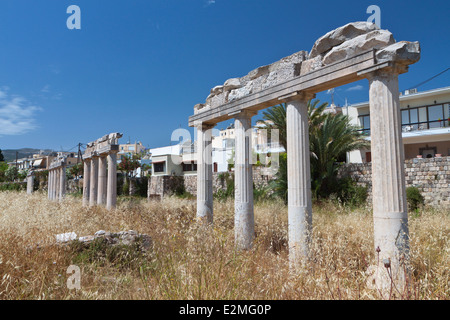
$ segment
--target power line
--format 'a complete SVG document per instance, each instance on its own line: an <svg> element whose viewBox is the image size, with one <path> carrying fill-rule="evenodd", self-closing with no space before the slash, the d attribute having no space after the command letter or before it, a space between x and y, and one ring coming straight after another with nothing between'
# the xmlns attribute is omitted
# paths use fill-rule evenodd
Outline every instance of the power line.
<svg viewBox="0 0 450 320"><path fill-rule="evenodd" d="M426 80L408 89L409 90L417 88L428 82L441 75L449 70L450 70L450 68L447 68L447 69Z"/></svg>

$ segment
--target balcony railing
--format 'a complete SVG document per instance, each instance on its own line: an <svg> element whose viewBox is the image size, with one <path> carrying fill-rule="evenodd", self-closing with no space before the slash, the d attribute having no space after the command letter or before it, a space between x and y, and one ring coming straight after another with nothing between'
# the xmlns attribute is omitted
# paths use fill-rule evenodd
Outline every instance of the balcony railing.
<svg viewBox="0 0 450 320"><path fill-rule="evenodd" d="M406 133L407 132L417 131L424 130L439 128L441 128L450 127L450 119L445 119L447 120L436 120L424 122L418 122L406 124L402 124L402 132ZM370 136L370 128L367 128L358 130L360 132L365 136Z"/></svg>
<svg viewBox="0 0 450 320"><path fill-rule="evenodd" d="M446 120L438 120L423 122L417 122L413 123L405 124L402 125L402 131L405 132L409 132L419 130L426 130L430 129L439 128L450 127L450 120L448 119Z"/></svg>

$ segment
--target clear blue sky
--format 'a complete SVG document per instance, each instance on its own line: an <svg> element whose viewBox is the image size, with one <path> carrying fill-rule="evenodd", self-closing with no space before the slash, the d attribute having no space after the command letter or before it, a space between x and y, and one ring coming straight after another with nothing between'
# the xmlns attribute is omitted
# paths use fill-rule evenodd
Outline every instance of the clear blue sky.
<svg viewBox="0 0 450 320"><path fill-rule="evenodd" d="M422 60L410 67L409 74L400 76L400 89L404 90L450 67L449 15L450 1L372 1L230 0L38 0L0 0L0 149L31 147L69 150L80 142L87 143L111 132L124 132L121 142L140 140L145 146L154 147L169 145L172 131L180 127L188 129L187 122L195 104L204 102L211 88L229 78L243 76L256 67L269 64L300 50L310 50L316 39L332 29L353 21L365 21L369 16L365 10L373 3L381 8L381 28L390 30L397 40L420 41L422 49ZM347 97L350 104L368 100L367 81L363 81L336 89L335 102L342 105ZM73 4L81 7L81 30L69 30L66 26L67 8ZM425 90L450 85L450 71L418 89ZM323 93L317 95L321 101L330 101L330 95Z"/></svg>

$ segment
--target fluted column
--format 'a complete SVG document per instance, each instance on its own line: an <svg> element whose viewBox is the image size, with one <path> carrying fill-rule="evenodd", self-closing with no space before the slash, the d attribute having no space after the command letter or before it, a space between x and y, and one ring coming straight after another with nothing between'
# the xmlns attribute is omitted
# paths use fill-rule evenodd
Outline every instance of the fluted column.
<svg viewBox="0 0 450 320"><path fill-rule="evenodd" d="M251 134L251 118L256 113L244 111L235 116L235 241L238 249L246 250L252 248L254 237L254 219L253 196L253 182L252 165L251 161L252 157Z"/></svg>
<svg viewBox="0 0 450 320"><path fill-rule="evenodd" d="M90 182L89 202L89 206L95 206L97 202L98 182L98 161L99 157L97 156L93 156L91 161Z"/></svg>
<svg viewBox="0 0 450 320"><path fill-rule="evenodd" d="M83 186L83 206L87 206L89 205L90 193L90 182L91 160L89 159L85 159L84 161Z"/></svg>
<svg viewBox="0 0 450 320"><path fill-rule="evenodd" d="M302 93L296 95L287 101L286 121L287 123L287 165L288 187L288 219L289 259L291 268L297 267L309 257L312 226L311 174L310 173L310 156L309 135L308 112L308 101L315 97L313 95Z"/></svg>
<svg viewBox="0 0 450 320"><path fill-rule="evenodd" d="M212 176L213 169L212 168L212 125L207 125L201 124L197 126L197 219L209 223L213 223L213 199Z"/></svg>
<svg viewBox="0 0 450 320"><path fill-rule="evenodd" d="M27 177L27 194L32 194L34 190L34 173L32 172L31 171Z"/></svg>
<svg viewBox="0 0 450 320"><path fill-rule="evenodd" d="M395 69L388 69L372 73L368 78L370 86L371 145L372 161L372 188L375 250L381 273L385 273L390 269L392 277L396 283L396 287L402 290L405 284L407 265L409 258L409 238L404 166L404 150L401 129L401 122L399 98L398 73ZM379 279L378 287L389 290L391 282L387 277Z"/></svg>
<svg viewBox="0 0 450 320"><path fill-rule="evenodd" d="M53 181L52 186L53 184L52 191L52 200L56 201L57 199L58 192L58 188L59 182L58 184L59 175L57 170L55 169L53 169Z"/></svg>
<svg viewBox="0 0 450 320"><path fill-rule="evenodd" d="M106 203L107 193L106 195L107 187L107 160L106 156L100 156L98 164L98 187L97 204L101 205L105 205Z"/></svg>
<svg viewBox="0 0 450 320"><path fill-rule="evenodd" d="M107 159L108 170L107 177L107 192L106 207L109 211L116 207L117 195L117 151L112 151L108 154Z"/></svg>
<svg viewBox="0 0 450 320"><path fill-rule="evenodd" d="M52 174L52 170L49 170L48 172L47 183L48 195L48 199L51 200L52 190L52 181L53 183Z"/></svg>
<svg viewBox="0 0 450 320"><path fill-rule="evenodd" d="M63 166L57 170L60 172L59 183L59 193L58 195L59 201L62 201L65 196L66 190L66 168L67 167Z"/></svg>

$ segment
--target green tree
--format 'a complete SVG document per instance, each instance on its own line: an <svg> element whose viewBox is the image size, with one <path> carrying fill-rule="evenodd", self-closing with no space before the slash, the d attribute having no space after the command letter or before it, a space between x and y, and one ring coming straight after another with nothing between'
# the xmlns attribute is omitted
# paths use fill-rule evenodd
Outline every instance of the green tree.
<svg viewBox="0 0 450 320"><path fill-rule="evenodd" d="M326 197L335 192L339 189L337 174L340 165L338 161L345 161L346 153L363 147L367 147L368 143L358 130L359 128L350 124L349 117L340 113L336 114L323 112L328 104L317 100L308 102L308 116L310 141L311 161L311 170L312 190L315 197ZM278 129L280 143L287 151L286 110L286 104L281 104L271 108L267 111L263 112L263 120L269 121L268 129ZM287 156L280 157L280 168L274 183L275 193L287 201Z"/></svg>
<svg viewBox="0 0 450 320"><path fill-rule="evenodd" d="M130 178L135 176L136 169L138 169L141 165L139 159L140 161L140 156L138 155L133 155L129 156L127 155L123 157L121 161L118 165L118 169L124 173L126 178Z"/></svg>
<svg viewBox="0 0 450 320"><path fill-rule="evenodd" d="M339 189L339 183L337 177L338 171L341 163L345 162L347 152L363 148L368 147L368 142L358 130L359 128L351 124L348 116L341 113L334 114L327 113L320 124L311 128L310 133L311 165L311 171L312 191L316 197L326 197L330 194L337 192Z"/></svg>
<svg viewBox="0 0 450 320"><path fill-rule="evenodd" d="M2 182L6 181L6 171L7 171L9 167L6 162L0 162L0 182Z"/></svg>
<svg viewBox="0 0 450 320"><path fill-rule="evenodd" d="M287 108L285 102L268 109L262 113L263 119L256 122L259 124L265 125L268 131L268 137L270 137L272 129L277 129L279 133L279 142L282 147L287 151L287 136L286 113ZM308 118L310 134L313 129L319 127L323 121L326 116L323 112L328 105L328 103L320 103L320 100L308 101Z"/></svg>
<svg viewBox="0 0 450 320"><path fill-rule="evenodd" d="M0 162L4 162L5 160L4 161L4 156L1 149L0 150Z"/></svg>
<svg viewBox="0 0 450 320"><path fill-rule="evenodd" d="M10 167L6 170L5 174L7 181L11 181L12 182L16 179L17 179L19 175L19 171L17 167L13 166L8 166Z"/></svg>
<svg viewBox="0 0 450 320"><path fill-rule="evenodd" d="M140 155L135 154L130 156L127 155L123 157L121 161L118 165L118 169L122 172L123 172L125 176L124 187L124 192L125 194L128 189L130 194L131 193L133 181L131 179L135 177L136 173L136 170L141 167L140 161Z"/></svg>
<svg viewBox="0 0 450 320"><path fill-rule="evenodd" d="M84 165L81 161L80 163L76 164L73 166L67 169L67 172L69 176L75 178L81 175L83 175L84 171Z"/></svg>

